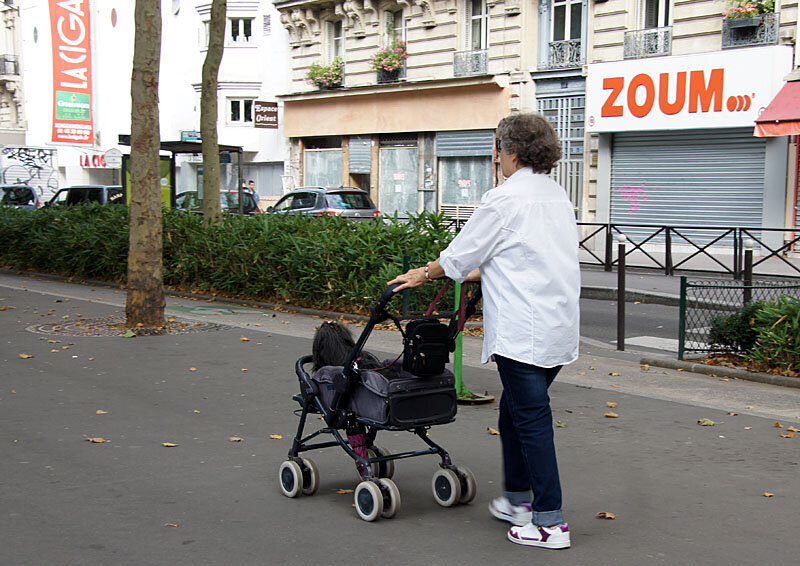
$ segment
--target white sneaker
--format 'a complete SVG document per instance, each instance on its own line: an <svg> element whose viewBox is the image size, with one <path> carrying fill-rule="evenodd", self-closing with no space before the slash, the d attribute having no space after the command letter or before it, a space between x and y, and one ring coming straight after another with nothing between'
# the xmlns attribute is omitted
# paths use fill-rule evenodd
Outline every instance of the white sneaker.
<svg viewBox="0 0 800 566"><path fill-rule="evenodd" d="M552 549L562 549L571 547L569 528L567 523L563 523L555 526L547 527L537 526L530 523L523 526L517 526L511 527L508 533L508 539L517 544L547 548Z"/></svg>
<svg viewBox="0 0 800 566"><path fill-rule="evenodd" d="M506 497L498 497L491 501L489 505L489 510L492 516L500 520L508 522L520 526L530 523L532 516L532 509L531 504L516 505L512 505Z"/></svg>

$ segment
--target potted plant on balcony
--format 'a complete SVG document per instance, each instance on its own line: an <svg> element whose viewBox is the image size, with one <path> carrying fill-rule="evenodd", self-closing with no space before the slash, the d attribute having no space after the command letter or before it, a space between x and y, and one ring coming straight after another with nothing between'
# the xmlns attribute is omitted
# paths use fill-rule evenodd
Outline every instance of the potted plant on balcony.
<svg viewBox="0 0 800 566"><path fill-rule="evenodd" d="M723 17L727 20L727 24L729 28L754 27L760 25L763 14L767 14L774 13L774 0L737 0L732 3L730 8L722 13Z"/></svg>
<svg viewBox="0 0 800 566"><path fill-rule="evenodd" d="M406 44L401 39L395 38L390 44L382 48L371 57L371 67L378 72L377 83L397 82L408 55L406 49Z"/></svg>
<svg viewBox="0 0 800 566"><path fill-rule="evenodd" d="M312 63L307 73L306 78L307 82L323 90L328 90L341 87L343 80L343 73L344 63L342 57L336 57L329 66L318 63Z"/></svg>

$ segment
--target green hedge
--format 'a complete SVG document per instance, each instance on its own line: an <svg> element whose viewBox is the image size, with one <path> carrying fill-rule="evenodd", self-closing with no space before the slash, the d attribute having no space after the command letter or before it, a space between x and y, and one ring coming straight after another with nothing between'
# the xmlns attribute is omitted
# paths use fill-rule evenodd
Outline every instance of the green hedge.
<svg viewBox="0 0 800 566"><path fill-rule="evenodd" d="M180 289L346 312L365 313L385 288L385 282L403 270L403 255L427 260L434 259L452 238L441 215L423 213L405 222L390 219L385 222L353 222L334 217L311 218L294 216L275 217L226 215L220 224L207 226L199 215L164 210L164 284ZM0 209L0 264L17 269L31 269L58 274L120 282L126 279L128 240L128 207L88 205L60 209L50 208L33 211L6 208ZM434 297L435 286L424 286L412 293L412 309L419 309ZM452 298L442 305L452 307Z"/></svg>

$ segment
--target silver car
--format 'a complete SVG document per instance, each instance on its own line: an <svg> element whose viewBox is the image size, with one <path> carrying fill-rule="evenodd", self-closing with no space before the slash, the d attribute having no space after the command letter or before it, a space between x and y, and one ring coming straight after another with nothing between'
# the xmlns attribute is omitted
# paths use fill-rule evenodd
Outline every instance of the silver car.
<svg viewBox="0 0 800 566"><path fill-rule="evenodd" d="M370 220L377 219L380 214L367 192L359 188L351 187L326 188L321 187L301 187L286 194L273 206L267 209L268 214L300 214L317 216L330 215L353 220Z"/></svg>

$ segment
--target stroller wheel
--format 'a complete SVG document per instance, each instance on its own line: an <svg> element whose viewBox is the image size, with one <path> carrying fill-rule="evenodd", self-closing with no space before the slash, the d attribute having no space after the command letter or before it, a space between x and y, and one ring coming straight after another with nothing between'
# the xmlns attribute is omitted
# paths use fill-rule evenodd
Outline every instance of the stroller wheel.
<svg viewBox="0 0 800 566"><path fill-rule="evenodd" d="M382 488L381 490L384 495L384 509L381 517L389 519L395 517L401 506L400 492L396 485L391 479L381 478L378 481Z"/></svg>
<svg viewBox="0 0 800 566"><path fill-rule="evenodd" d="M305 495L313 495L317 490L319 486L319 471L314 461L308 458L303 458L302 461L303 465L302 474L302 493Z"/></svg>
<svg viewBox="0 0 800 566"><path fill-rule="evenodd" d="M450 507L455 505L461 500L461 484L457 475L452 469L443 468L436 471L433 476L432 483L432 489L434 497L437 503L444 507Z"/></svg>
<svg viewBox="0 0 800 566"><path fill-rule="evenodd" d="M357 485L354 496L356 511L361 519L369 522L377 520L383 512L384 503L383 496L380 489L377 484L371 481L363 481Z"/></svg>
<svg viewBox="0 0 800 566"><path fill-rule="evenodd" d="M279 469L279 481L281 489L284 495L290 498L297 497L301 492L303 486L302 475L302 471L300 466L296 461L287 460L282 463Z"/></svg>
<svg viewBox="0 0 800 566"><path fill-rule="evenodd" d="M394 475L395 469L394 461L392 460L371 464L374 477L391 479ZM373 446L368 450L369 458L380 457L391 455L390 451L384 447L378 446Z"/></svg>
<svg viewBox="0 0 800 566"><path fill-rule="evenodd" d="M454 470L459 477L461 485L461 495L459 503L464 504L470 503L475 497L477 493L477 485L474 475L469 468L462 466L454 467Z"/></svg>

